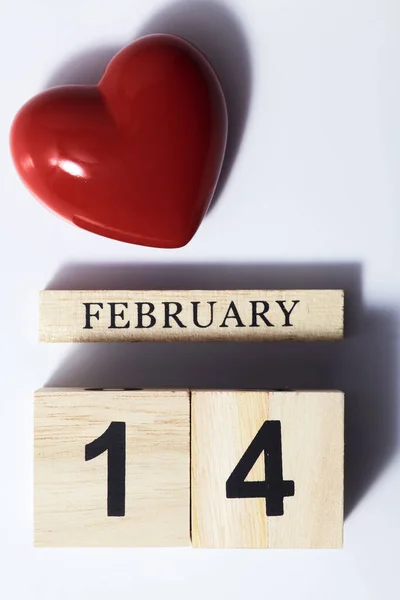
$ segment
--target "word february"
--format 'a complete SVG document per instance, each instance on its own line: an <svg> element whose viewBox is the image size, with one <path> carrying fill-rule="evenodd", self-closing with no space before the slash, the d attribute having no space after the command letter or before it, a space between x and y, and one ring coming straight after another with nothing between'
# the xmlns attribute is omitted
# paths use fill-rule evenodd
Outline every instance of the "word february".
<svg viewBox="0 0 400 600"><path fill-rule="evenodd" d="M251 323L245 323L237 304L232 299L220 323L214 323L217 300L202 303L198 301L191 301L183 312L183 303L167 301L161 302L162 307L161 324L158 323L155 313L156 306L153 302L134 302L135 309L127 302L94 303L90 302L84 303L85 309L85 329L94 329L93 321L100 321L100 309L108 311L109 324L107 329L128 329L132 327L140 329L146 329L160 326L165 329L194 327L204 329L216 326L220 328L237 327L272 327L276 326L267 318L266 314L270 312L270 303L264 300L250 300L251 310ZM287 309L285 300L275 300L284 315L283 322L276 325L286 327L294 327L291 318L294 309L299 304L299 300L292 300L292 306ZM135 323L125 315L129 312L135 319ZM183 322L182 312L189 321L189 325ZM241 311L248 316L249 308Z"/></svg>
<svg viewBox="0 0 400 600"><path fill-rule="evenodd" d="M40 339L47 342L86 341L225 341L322 340L340 339L343 335L343 290L196 290L102 291L43 291L40 298Z"/></svg>

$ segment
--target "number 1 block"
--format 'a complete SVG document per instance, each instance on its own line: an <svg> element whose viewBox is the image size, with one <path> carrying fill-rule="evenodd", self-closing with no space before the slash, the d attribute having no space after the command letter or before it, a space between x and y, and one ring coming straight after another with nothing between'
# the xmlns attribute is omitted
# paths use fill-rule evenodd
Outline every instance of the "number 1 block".
<svg viewBox="0 0 400 600"><path fill-rule="evenodd" d="M344 399L342 392L302 392L198 391L192 393L191 483L192 487L192 544L196 547L229 548L337 548L342 546L343 514Z"/></svg>
<svg viewBox="0 0 400 600"><path fill-rule="evenodd" d="M52 389L38 390L35 397L35 546L186 546L190 544L190 492L189 391L171 391Z"/></svg>

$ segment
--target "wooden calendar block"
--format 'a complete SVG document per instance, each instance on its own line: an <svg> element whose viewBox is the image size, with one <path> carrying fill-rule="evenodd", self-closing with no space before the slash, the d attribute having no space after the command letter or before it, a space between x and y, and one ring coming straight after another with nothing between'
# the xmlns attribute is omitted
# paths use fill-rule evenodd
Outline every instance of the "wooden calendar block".
<svg viewBox="0 0 400 600"><path fill-rule="evenodd" d="M344 295L342 290L155 290L119 291L113 290L73 291L42 291L40 298L40 340L46 342L182 341L219 341L336 340L343 338L343 315Z"/></svg>
<svg viewBox="0 0 400 600"><path fill-rule="evenodd" d="M192 544L196 547L229 548L337 548L342 546L343 512L344 401L342 392L303 392L197 391L192 393L191 483L192 487Z"/></svg>
<svg viewBox="0 0 400 600"><path fill-rule="evenodd" d="M185 391L95 390L73 389L42 389L35 394L35 545L40 546L184 546L190 544L190 494L189 393Z"/></svg>

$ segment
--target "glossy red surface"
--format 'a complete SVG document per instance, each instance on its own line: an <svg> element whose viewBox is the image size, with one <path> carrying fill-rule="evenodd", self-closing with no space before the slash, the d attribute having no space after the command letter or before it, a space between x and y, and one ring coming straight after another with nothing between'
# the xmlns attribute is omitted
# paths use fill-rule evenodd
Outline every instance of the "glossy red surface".
<svg viewBox="0 0 400 600"><path fill-rule="evenodd" d="M122 50L111 60L98 86L66 86L50 89L31 99L17 114L11 130L11 151L19 175L32 193L54 212L78 226L101 235L130 243L169 248L184 246L195 233L211 201L221 169L227 137L227 116L224 96L215 73L203 55L189 43L177 37L159 34L139 39Z"/></svg>

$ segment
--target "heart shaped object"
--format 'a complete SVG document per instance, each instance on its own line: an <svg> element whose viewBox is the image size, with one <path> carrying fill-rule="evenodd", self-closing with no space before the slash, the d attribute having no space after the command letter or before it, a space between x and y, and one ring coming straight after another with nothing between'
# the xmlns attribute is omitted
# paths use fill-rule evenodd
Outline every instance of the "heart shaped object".
<svg viewBox="0 0 400 600"><path fill-rule="evenodd" d="M111 238L131 243L167 248L180 247L188 243L197 230L213 196L223 162L227 133L227 112L224 96L216 74L202 53L188 42L176 36L158 34L144 37L124 48L112 59L97 86L72 85L53 88L34 97L17 114L11 129L11 150L14 162L21 178L33 194L54 212L83 229Z"/></svg>

